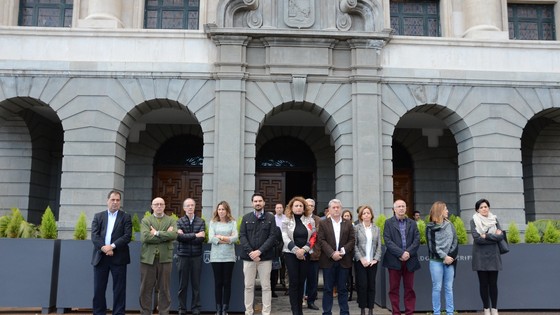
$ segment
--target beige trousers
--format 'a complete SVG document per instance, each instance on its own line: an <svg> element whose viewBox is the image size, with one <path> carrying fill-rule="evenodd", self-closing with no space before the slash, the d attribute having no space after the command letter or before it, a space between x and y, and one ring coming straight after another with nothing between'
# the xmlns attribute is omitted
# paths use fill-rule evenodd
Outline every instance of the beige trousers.
<svg viewBox="0 0 560 315"><path fill-rule="evenodd" d="M262 305L263 303L262 315L271 315L271 291L270 276L272 268L272 261L270 260L256 262L243 260L244 286L245 286L244 293L245 315L253 315L254 309L254 295L256 278L258 273L262 290Z"/></svg>

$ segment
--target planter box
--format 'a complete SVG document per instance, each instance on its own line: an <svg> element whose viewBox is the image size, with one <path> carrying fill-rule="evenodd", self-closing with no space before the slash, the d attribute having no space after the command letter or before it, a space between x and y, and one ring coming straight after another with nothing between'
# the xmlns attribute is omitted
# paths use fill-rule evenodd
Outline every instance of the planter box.
<svg viewBox="0 0 560 315"><path fill-rule="evenodd" d="M0 247L2 250L2 259L0 259L0 270L2 274L0 284L0 307L42 307L42 313L48 313L55 307L56 299L56 293L59 265L59 260L60 240L30 239L22 239L0 238Z"/></svg>
<svg viewBox="0 0 560 315"><path fill-rule="evenodd" d="M88 309L92 308L93 290L93 268L91 261L93 246L91 240L82 241L68 240L62 240L60 252L60 272L58 276L58 291L56 305L58 314L73 308L84 308ZM127 297L126 306L127 310L140 310L139 300L140 278L140 260L141 242L134 241L129 244L130 249L131 261L127 268ZM213 270L210 263L203 263L201 281L201 300L202 312L215 311ZM235 265L233 273L230 312L244 312L243 295L243 283L242 262L238 261ZM172 299L171 310L177 310L178 306L177 296L178 288L178 274L174 263L171 278L171 291ZM110 276L106 293L108 308L112 307L112 279ZM210 244L203 244L204 251L209 255L210 249ZM188 293L188 300L190 308L190 293Z"/></svg>
<svg viewBox="0 0 560 315"><path fill-rule="evenodd" d="M499 272L498 281L498 310L555 310L560 309L560 302L556 288L560 280L560 246L553 244L517 244L510 246L510 252L502 256L503 270ZM456 311L481 311L482 303L480 299L477 273L472 270L472 245L460 245L456 275L454 283L454 302ZM432 312L431 297L431 278L429 270L429 261L426 245L420 245L419 254L421 269L415 272L416 312ZM392 310L388 294L389 285L387 268L383 273L386 278L386 285L385 294L387 308ZM442 307L445 307L443 296L442 292ZM404 305L401 301L401 309L404 310ZM401 300L403 295L401 283Z"/></svg>

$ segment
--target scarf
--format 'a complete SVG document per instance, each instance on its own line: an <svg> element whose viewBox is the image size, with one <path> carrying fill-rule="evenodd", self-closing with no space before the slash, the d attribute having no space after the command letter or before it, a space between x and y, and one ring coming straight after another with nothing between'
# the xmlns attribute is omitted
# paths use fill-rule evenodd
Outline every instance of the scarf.
<svg viewBox="0 0 560 315"><path fill-rule="evenodd" d="M496 224L497 224L497 220L495 215L489 212L488 216L484 216L477 212L473 216L473 220L475 224L476 230L479 234L491 233L495 233L497 229Z"/></svg>

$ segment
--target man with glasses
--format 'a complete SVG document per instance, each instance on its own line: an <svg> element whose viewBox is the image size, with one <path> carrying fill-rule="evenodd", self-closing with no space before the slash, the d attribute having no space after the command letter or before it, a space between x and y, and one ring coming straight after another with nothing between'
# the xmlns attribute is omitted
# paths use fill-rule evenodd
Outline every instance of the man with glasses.
<svg viewBox="0 0 560 315"><path fill-rule="evenodd" d="M202 259L202 244L205 238L205 221L195 215L195 201L188 197L183 203L183 208L185 212L185 216L181 217L177 223L177 239L178 243L177 256L177 268L179 275L179 289L178 294L179 310L179 315L187 315L187 292L190 279L192 292L191 303L191 311L193 315L199 315L201 307L200 302L200 294L199 290L200 286L201 267Z"/></svg>
<svg viewBox="0 0 560 315"><path fill-rule="evenodd" d="M168 315L171 303L170 286L170 277L172 269L173 251L173 246L172 242L177 238L177 233L176 222L172 217L165 215L165 201L161 198L157 197L152 202L153 215L146 216L142 219L141 226L141 239L142 243L141 254L141 263L140 268L141 274L140 297L141 315L152 315L152 294L157 284L158 290L158 306L159 314L164 315Z"/></svg>

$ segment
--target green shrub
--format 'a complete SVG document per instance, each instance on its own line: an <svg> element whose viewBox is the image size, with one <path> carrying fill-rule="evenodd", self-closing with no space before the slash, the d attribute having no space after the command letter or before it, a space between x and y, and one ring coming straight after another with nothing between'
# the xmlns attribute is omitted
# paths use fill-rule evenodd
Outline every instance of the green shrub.
<svg viewBox="0 0 560 315"><path fill-rule="evenodd" d="M86 240L87 238L87 229L86 214L82 210L75 226L75 230L73 235L73 239L76 240Z"/></svg>
<svg viewBox="0 0 560 315"><path fill-rule="evenodd" d="M380 235L382 243L383 245L384 243L384 237L383 239L384 228L385 222L387 218L386 217L384 214L380 214L375 221L375 223L378 227L380 231Z"/></svg>
<svg viewBox="0 0 560 315"><path fill-rule="evenodd" d="M509 225L507 233L508 242L512 244L517 244L521 242L520 232L518 228L516 223L513 220Z"/></svg>
<svg viewBox="0 0 560 315"><path fill-rule="evenodd" d="M467 244L468 240L467 236L467 232L463 221L460 217L457 217L453 223L457 234L457 238L458 244L463 244L461 245Z"/></svg>
<svg viewBox="0 0 560 315"><path fill-rule="evenodd" d="M25 221L22 221L20 225L18 236L18 237L23 238L36 238L38 234L37 227L33 224L29 223Z"/></svg>
<svg viewBox="0 0 560 315"><path fill-rule="evenodd" d="M46 239L56 239L58 235L57 227L56 225L56 221L53 213L49 206L48 206L45 211L45 212L42 217L40 229L40 234L41 238Z"/></svg>
<svg viewBox="0 0 560 315"><path fill-rule="evenodd" d="M140 221L137 213L135 213L132 218L132 235L131 240L134 241L135 239L135 233L140 232Z"/></svg>
<svg viewBox="0 0 560 315"><path fill-rule="evenodd" d="M541 242L541 238L539 232L537 228L534 224L533 222L529 222L527 226L527 228L525 232L525 243L539 243Z"/></svg>
<svg viewBox="0 0 560 315"><path fill-rule="evenodd" d="M426 223L422 220L420 220L415 223L417 223L417 227L419 231L420 237L420 244L425 244L427 243L426 234Z"/></svg>
<svg viewBox="0 0 560 315"><path fill-rule="evenodd" d="M7 237L7 233L6 235L8 224L10 223L11 219L11 217L7 215L0 217L0 237Z"/></svg>
<svg viewBox="0 0 560 315"><path fill-rule="evenodd" d="M11 238L17 238L19 237L20 227L24 219L19 209L17 208L12 208L12 214L10 218L10 222L8 224L6 228L6 237Z"/></svg>
<svg viewBox="0 0 560 315"><path fill-rule="evenodd" d="M549 243L554 244L559 242L560 236L560 231L557 230L552 222L548 221L543 237L543 243Z"/></svg>

